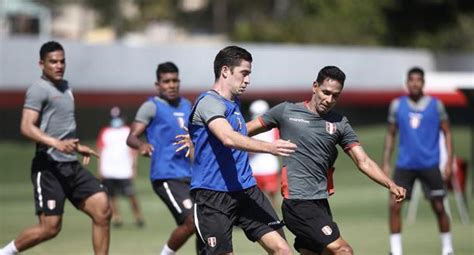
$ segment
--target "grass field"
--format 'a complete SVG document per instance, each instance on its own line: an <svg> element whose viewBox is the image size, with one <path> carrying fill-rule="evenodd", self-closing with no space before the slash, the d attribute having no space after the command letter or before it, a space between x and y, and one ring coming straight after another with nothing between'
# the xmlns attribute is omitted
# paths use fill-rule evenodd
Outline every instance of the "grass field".
<svg viewBox="0 0 474 255"><path fill-rule="evenodd" d="M340 153L335 175L336 193L330 200L335 220L338 224L343 237L353 246L356 254L371 255L388 254L387 192L357 171L348 157ZM13 239L22 229L35 223L33 196L33 190L30 180L29 168L34 146L29 143L0 142L0 170L2 178L0 180L0 245L2 246ZM147 226L143 229L137 229L134 225L128 205L122 199L121 206L124 215L125 225L120 229L112 229L112 236L110 254L157 254L167 239L170 230L174 228L174 221L162 202L154 195L148 180L148 161L141 158L139 168L140 174L135 184ZM66 207L62 230L58 237L21 254L92 254L90 228L90 220L68 203ZM435 218L427 202L421 202L416 221L413 225L403 224L403 242L406 255L433 255L440 254L440 242ZM450 194L451 208L453 212L452 229L456 255L474 255L474 225L461 225L452 195ZM384 126L355 127L366 151L378 162L381 158L381 152L383 144ZM469 155L470 131L465 127L457 127L453 129L456 154L466 159ZM246 240L241 230L234 229L234 251L238 254L265 254L262 248ZM194 240L190 240L179 254L193 254ZM293 237L286 229L287 236L291 244ZM95 172L95 160L88 168ZM472 209L470 214L471 222L474 214ZM470 198L468 203L472 206L473 199Z"/></svg>

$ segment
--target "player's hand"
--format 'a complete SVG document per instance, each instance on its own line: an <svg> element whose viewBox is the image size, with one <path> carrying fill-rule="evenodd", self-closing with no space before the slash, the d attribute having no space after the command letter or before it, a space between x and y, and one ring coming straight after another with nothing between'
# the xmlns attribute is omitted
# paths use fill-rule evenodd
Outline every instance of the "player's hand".
<svg viewBox="0 0 474 255"><path fill-rule="evenodd" d="M94 157L99 158L100 156L98 153L87 146L85 145L77 144L77 146L76 151L81 154L82 154L83 158L83 165L87 165L91 162L90 161L91 156L96 156Z"/></svg>
<svg viewBox="0 0 474 255"><path fill-rule="evenodd" d="M294 153L297 147L296 144L292 143L288 140L289 141L279 139L277 140L275 140L272 144L274 147L271 153L272 154L278 156L288 156L293 153Z"/></svg>
<svg viewBox="0 0 474 255"><path fill-rule="evenodd" d="M63 153L70 154L72 154L76 149L79 142L79 139L66 139L64 140L57 140L55 144L53 146L55 149Z"/></svg>
<svg viewBox="0 0 474 255"><path fill-rule="evenodd" d="M176 138L176 142L172 144L175 145L182 145L178 148L177 148L175 152L178 152L184 149L187 149L185 156L185 157L189 157L191 152L194 148L194 146L191 139L189 134L181 134L183 135L178 135L174 138Z"/></svg>
<svg viewBox="0 0 474 255"><path fill-rule="evenodd" d="M404 200L406 195L406 189L395 184L394 184L390 186L390 191L395 201L399 203L400 202Z"/></svg>
<svg viewBox="0 0 474 255"><path fill-rule="evenodd" d="M138 151L141 154L139 155L150 157L152 154L154 150L154 148L151 144L147 143L143 143L139 146Z"/></svg>
<svg viewBox="0 0 474 255"><path fill-rule="evenodd" d="M452 172L452 164L451 162L447 162L445 166L445 168L443 174L443 179L444 181L449 183L449 180L451 180Z"/></svg>

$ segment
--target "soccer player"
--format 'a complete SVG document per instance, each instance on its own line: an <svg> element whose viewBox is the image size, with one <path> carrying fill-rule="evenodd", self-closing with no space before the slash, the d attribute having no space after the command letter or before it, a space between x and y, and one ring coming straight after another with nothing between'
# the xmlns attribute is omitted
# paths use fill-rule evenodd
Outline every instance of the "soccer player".
<svg viewBox="0 0 474 255"><path fill-rule="evenodd" d="M253 171L253 175L257 182L259 189L266 193L269 197L273 206L276 207L276 196L279 186L278 182L279 182L278 174L280 167L278 157L265 153L250 153L250 165ZM268 111L269 107L268 103L264 100L257 100L252 102L249 109L253 120ZM255 136L253 138L269 142L271 142L279 138L279 134L278 129L273 129Z"/></svg>
<svg viewBox="0 0 474 255"><path fill-rule="evenodd" d="M131 206L136 226L143 227L144 225L143 217L136 196L133 181L137 173L137 152L129 148L126 143L126 140L130 131L130 127L126 126L122 118L120 118L120 107L112 107L111 112L112 118L109 125L101 129L97 138L97 146L100 155L99 166L99 172L102 182L107 188L111 202L112 212L112 225L119 228L123 223L118 204L117 197L122 195L127 197Z"/></svg>
<svg viewBox="0 0 474 255"><path fill-rule="evenodd" d="M187 134L186 127L191 109L191 103L186 99L180 96L179 91L180 86L179 71L176 65L170 61L158 65L156 72L156 79L155 86L158 92L157 96L151 97L141 105L132 124L127 143L130 147L138 150L141 155L151 157L150 176L151 183L155 192L167 206L174 218L178 226L172 232L167 242L162 249L161 255L174 254L188 239L195 231L193 220L193 202L190 196L189 186L191 175L191 164L184 151L176 152L175 136ZM146 133L147 142L143 141L138 138L144 133Z"/></svg>
<svg viewBox="0 0 474 255"><path fill-rule="evenodd" d="M283 158L282 181L283 200L282 211L284 221L289 230L296 236L294 246L301 254L316 254L326 252L333 254L353 254L352 248L341 236L337 225L333 220L328 201L328 193L331 171L327 170L333 166L338 154L336 146L338 143L354 162L358 169L376 182L390 190L397 202L403 200L406 191L397 185L385 175L372 159L365 153L347 118L331 110L336 104L343 90L345 75L340 69L334 66L326 66L319 71L317 78L313 83L313 93L310 101L295 103L284 102L272 108L261 117L246 124L250 136L277 127L280 131L281 139L290 140L298 146L295 153L288 157Z"/></svg>
<svg viewBox="0 0 474 255"><path fill-rule="evenodd" d="M232 237L232 230L234 225L240 226L244 231L248 239L254 242L258 241L266 251L272 254L291 254L291 251L283 236L282 223L278 218L267 197L258 189L249 164L248 151L270 153L281 156L287 156L294 151L295 145L287 141L277 140L271 143L261 141L247 137L247 131L244 119L240 110L239 96L243 94L250 82L252 55L244 49L236 46L228 46L220 51L215 57L214 66L215 82L211 90L201 94L195 102L188 127L191 139L194 144L195 152L191 184L191 188L195 203L194 211L195 223L198 236L205 245L201 254L233 254Z"/></svg>
<svg viewBox="0 0 474 255"><path fill-rule="evenodd" d="M423 94L424 78L424 71L416 66L408 71L406 84L408 91L408 96L404 96L394 99L390 105L388 119L388 128L384 146L383 169L387 175L390 171L390 160L397 132L400 134L398 156L393 178L397 184L407 189L407 198L410 199L414 181L417 179L421 181L425 196L431 203L432 208L437 218L441 239L443 255L453 254L452 239L450 231L450 223L443 204L443 197L447 194L439 168L439 144L440 130L444 133L447 152L447 161L445 169L445 179L449 180L453 158L452 139L448 117L444 105L438 99ZM402 255L401 229L401 221L400 212L402 207L402 203L395 203L392 198L389 203L390 209L390 246L392 255Z"/></svg>
<svg viewBox="0 0 474 255"><path fill-rule="evenodd" d="M74 112L74 99L68 82L63 79L66 65L64 48L57 42L51 41L41 45L39 65L42 70L42 77L27 90L21 121L21 133L28 138L36 143L36 152L32 162L31 171L31 179L33 183L35 205L39 223L23 230L16 239L0 250L0 254L5 255L17 254L56 236L61 230L64 206L66 197L77 209L82 211L92 219L92 234L93 248L96 255L103 255L108 254L109 244L109 231L111 212L107 195L102 185L93 175L78 162L76 153L82 154L84 166L88 164L91 156L99 156L96 152L84 145L80 144L76 134L76 122Z"/></svg>

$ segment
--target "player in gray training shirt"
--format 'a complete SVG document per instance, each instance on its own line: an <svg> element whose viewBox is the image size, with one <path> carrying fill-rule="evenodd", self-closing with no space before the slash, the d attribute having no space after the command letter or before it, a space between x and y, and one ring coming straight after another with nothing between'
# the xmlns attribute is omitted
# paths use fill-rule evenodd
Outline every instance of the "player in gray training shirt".
<svg viewBox="0 0 474 255"><path fill-rule="evenodd" d="M42 77L28 89L22 114L21 127L21 133L38 144L31 168L31 178L34 188L34 197L36 212L39 222L35 225L25 229L11 242L0 250L0 255L12 255L30 248L54 237L60 232L65 199L70 200L76 208L82 211L92 219L92 235L94 254L99 255L108 255L109 241L109 226L111 214L108 198L103 187L95 177L77 161L76 153L83 154L83 164L88 164L91 156L99 156L96 152L84 145L80 144L75 134L76 128L73 96L67 82L63 78L65 70L65 54L63 48L59 43L53 41L43 44L40 50L40 59L39 63L42 70Z"/></svg>
<svg viewBox="0 0 474 255"><path fill-rule="evenodd" d="M353 254L352 247L340 236L338 226L333 220L327 199L329 186L332 173L330 170L337 157L337 150L336 145L340 145L361 171L376 182L389 189L397 201L404 200L405 190L397 185L381 171L374 161L369 158L360 145L357 136L348 122L347 118L332 111L342 91L346 75L338 68L334 66L325 66L319 73L317 79L313 84L313 94L310 101L295 103L284 102L274 107L262 116L247 123L248 135L255 135L259 133L277 127L280 131L281 139L288 140L296 144L297 148L294 154L283 158L282 183L282 191L284 198L282 208L283 218L287 227L296 237L294 246L300 253L309 254L321 253L325 250L335 254Z"/></svg>

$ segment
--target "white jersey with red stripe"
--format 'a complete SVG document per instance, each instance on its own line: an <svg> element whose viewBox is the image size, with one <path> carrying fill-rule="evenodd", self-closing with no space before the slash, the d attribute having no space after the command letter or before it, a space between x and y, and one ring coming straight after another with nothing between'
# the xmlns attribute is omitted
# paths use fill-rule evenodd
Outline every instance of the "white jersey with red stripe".
<svg viewBox="0 0 474 255"><path fill-rule="evenodd" d="M134 155L132 150L127 146L126 141L128 135L130 131L130 127L124 126L119 128L107 127L102 129L97 140L97 146L100 150L100 160L99 169L101 174L104 178L119 179L130 179L133 175L133 171Z"/></svg>
<svg viewBox="0 0 474 255"><path fill-rule="evenodd" d="M253 174L254 176L267 175L278 173L279 169L279 161L277 157L273 155L265 153L250 153L250 164L252 168ZM252 138L268 142L272 142L276 140L279 136L278 129L274 128L266 132L253 136Z"/></svg>

